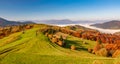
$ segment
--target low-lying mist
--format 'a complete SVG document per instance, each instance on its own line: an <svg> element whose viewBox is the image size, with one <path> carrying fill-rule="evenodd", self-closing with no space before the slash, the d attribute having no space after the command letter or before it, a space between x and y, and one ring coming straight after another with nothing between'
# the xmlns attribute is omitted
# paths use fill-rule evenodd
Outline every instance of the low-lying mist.
<svg viewBox="0 0 120 64"><path fill-rule="evenodd" d="M62 26L60 27L68 26L73 25L71 26L76 25L80 25L84 27L97 30L103 33L108 33L113 34L117 32L120 32L120 29L115 29L117 30L113 29L106 29L98 28L93 26L89 26L92 24L66 24L62 25L58 24L57 26Z"/></svg>

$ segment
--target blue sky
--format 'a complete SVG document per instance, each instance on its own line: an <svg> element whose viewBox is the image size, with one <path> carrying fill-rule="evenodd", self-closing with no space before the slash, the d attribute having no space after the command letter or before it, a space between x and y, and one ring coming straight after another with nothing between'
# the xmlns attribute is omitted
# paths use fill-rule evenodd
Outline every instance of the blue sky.
<svg viewBox="0 0 120 64"><path fill-rule="evenodd" d="M58 19L63 19L80 20L102 20L111 19L113 20L120 19L120 0L0 0L0 17L1 17L11 20L41 20Z"/></svg>

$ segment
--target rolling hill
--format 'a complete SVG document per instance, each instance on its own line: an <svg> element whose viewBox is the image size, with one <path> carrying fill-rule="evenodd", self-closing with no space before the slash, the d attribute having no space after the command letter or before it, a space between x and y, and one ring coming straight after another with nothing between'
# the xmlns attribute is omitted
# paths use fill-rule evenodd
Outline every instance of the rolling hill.
<svg viewBox="0 0 120 64"><path fill-rule="evenodd" d="M87 30L96 31L98 30L88 28L80 25L74 25L72 26L65 26L65 28L72 30L78 31L81 30Z"/></svg>
<svg viewBox="0 0 120 64"><path fill-rule="evenodd" d="M120 21L118 20L114 20L112 21L111 21L103 23L99 24L101 23L90 25L92 26L99 27L97 28L109 29L120 29Z"/></svg>
<svg viewBox="0 0 120 64"><path fill-rule="evenodd" d="M78 50L71 50L68 48L64 48L59 46L54 43L53 43L42 33L41 32L36 35L36 30L43 29L41 28L45 27L44 25L40 25L28 30L26 30L24 34L21 32L14 33L4 38L0 39L0 64L95 64L97 62L107 64L112 64L116 61L118 61L113 58L105 57L98 56L90 53L85 50L89 47L94 47L95 45L95 41L88 40L82 39L68 35L67 40L65 42L68 44L65 46L72 45L76 45L81 48ZM89 44L83 44L83 41L87 42Z"/></svg>

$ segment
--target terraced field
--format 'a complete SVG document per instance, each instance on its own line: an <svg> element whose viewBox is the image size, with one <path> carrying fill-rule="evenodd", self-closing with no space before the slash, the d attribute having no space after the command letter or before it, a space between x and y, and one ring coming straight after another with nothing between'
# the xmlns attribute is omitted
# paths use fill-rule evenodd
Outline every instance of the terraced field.
<svg viewBox="0 0 120 64"><path fill-rule="evenodd" d="M95 43L94 41L84 40L72 36L68 36L67 40L65 40L66 44L67 44L65 48L59 46L55 44L50 42L50 41L46 36L41 33L40 33L36 35L36 30L40 29L38 28L32 28L34 29L26 30L24 34L21 32L16 33L12 34L9 36L2 39L0 39L0 64L96 64L94 63L98 62L102 64L114 64L119 59L106 57L97 56L88 52L87 49L89 47L94 47ZM74 45L73 44L79 48L76 50L70 50L70 45ZM89 44L83 44L83 41L87 42Z"/></svg>

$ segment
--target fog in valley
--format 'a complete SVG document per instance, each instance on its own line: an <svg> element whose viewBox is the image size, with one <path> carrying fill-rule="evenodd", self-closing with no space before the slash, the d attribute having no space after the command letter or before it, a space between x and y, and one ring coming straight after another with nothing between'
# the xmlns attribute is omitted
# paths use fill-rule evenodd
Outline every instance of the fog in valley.
<svg viewBox="0 0 120 64"><path fill-rule="evenodd" d="M93 26L89 26L94 23L89 23L91 24L66 24L62 25L58 24L57 26L61 26L61 27L73 25L71 26L76 25L84 26L84 27L97 30L103 33L106 33L113 34L117 32L120 32L120 29L106 29L98 28Z"/></svg>

